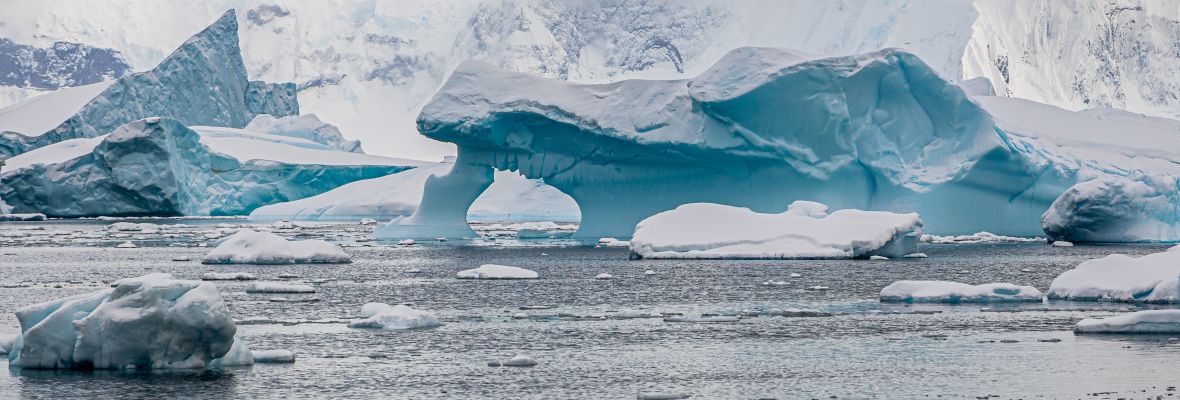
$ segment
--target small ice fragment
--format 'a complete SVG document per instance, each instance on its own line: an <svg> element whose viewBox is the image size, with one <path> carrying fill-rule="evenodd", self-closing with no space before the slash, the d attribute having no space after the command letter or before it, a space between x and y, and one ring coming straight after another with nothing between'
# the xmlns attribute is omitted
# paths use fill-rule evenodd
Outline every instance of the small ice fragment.
<svg viewBox="0 0 1180 400"><path fill-rule="evenodd" d="M792 273L788 276L791 278L798 278L802 276L801 274L797 273Z"/></svg>
<svg viewBox="0 0 1180 400"><path fill-rule="evenodd" d="M444 237L438 237L433 240L435 240L439 242L444 242L448 241L448 239Z"/></svg>
<svg viewBox="0 0 1180 400"><path fill-rule="evenodd" d="M657 274L656 271L652 270L647 270L643 273L646 275L653 275Z"/></svg>
<svg viewBox="0 0 1180 400"><path fill-rule="evenodd" d="M257 282L248 286L245 291L248 293L274 293L278 294L299 293L315 293L316 289L312 286L300 284L290 284L275 282Z"/></svg>
<svg viewBox="0 0 1180 400"><path fill-rule="evenodd" d="M531 358L527 356L518 354L510 359L499 362L500 366L511 367L532 367L537 365L537 362Z"/></svg>
<svg viewBox="0 0 1180 400"><path fill-rule="evenodd" d="M669 317L663 319L664 322L677 323L722 323L737 322L742 318L738 316L710 316L694 317L675 316Z"/></svg>
<svg viewBox="0 0 1180 400"><path fill-rule="evenodd" d="M291 273L280 273L277 277L281 279L295 279L300 277L299 275Z"/></svg>
<svg viewBox="0 0 1180 400"><path fill-rule="evenodd" d="M411 239L404 239L400 241L397 244L401 246L410 246L416 244L415 240Z"/></svg>
<svg viewBox="0 0 1180 400"><path fill-rule="evenodd" d="M691 398L691 394L668 392L641 392L637 394L637 400L681 400Z"/></svg>
<svg viewBox="0 0 1180 400"><path fill-rule="evenodd" d="M522 313L517 313L512 316L514 320L515 319L527 319L529 318L528 314L521 312Z"/></svg>
<svg viewBox="0 0 1180 400"><path fill-rule="evenodd" d="M608 273L600 273L593 278L598 279L612 279L613 277L614 276Z"/></svg>
<svg viewBox="0 0 1180 400"><path fill-rule="evenodd" d="M403 270L404 273L408 273L415 274L424 272L420 269L416 268L410 268Z"/></svg>
<svg viewBox="0 0 1180 400"><path fill-rule="evenodd" d="M455 276L459 279L535 279L540 276L537 272L517 267L492 264L485 264L477 268L458 272Z"/></svg>
<svg viewBox="0 0 1180 400"><path fill-rule="evenodd" d="M1072 247L1075 245L1071 242L1065 241L1055 241L1051 244L1055 247Z"/></svg>
<svg viewBox="0 0 1180 400"><path fill-rule="evenodd" d="M382 303L368 303L361 307L361 319L354 320L348 324L350 328L397 330L410 329L420 329L441 326L441 322L432 313L415 309L405 305L390 305Z"/></svg>
<svg viewBox="0 0 1180 400"><path fill-rule="evenodd" d="M769 280L761 283L761 285L766 286L781 286L788 285L789 283L785 281L781 281Z"/></svg>
<svg viewBox="0 0 1180 400"><path fill-rule="evenodd" d="M823 291L830 290L830 287L816 285L818 286L811 286L806 288L807 290L816 291Z"/></svg>
<svg viewBox="0 0 1180 400"><path fill-rule="evenodd" d="M116 246L116 248L137 248L138 246L133 243L129 241L125 241L125 242Z"/></svg>
<svg viewBox="0 0 1180 400"><path fill-rule="evenodd" d="M913 253L903 256L903 258L927 258L928 256L924 253L918 252L920 253Z"/></svg>
<svg viewBox="0 0 1180 400"><path fill-rule="evenodd" d="M869 259L875 261L886 261L890 259L887 257L876 255L874 255L869 257Z"/></svg>
<svg viewBox="0 0 1180 400"><path fill-rule="evenodd" d="M201 279L207 281L226 281L235 280L239 281L250 280L256 280L257 278L254 274L239 272L222 273L214 272L202 274Z"/></svg>
<svg viewBox="0 0 1180 400"><path fill-rule="evenodd" d="M1023 268L1019 271L1021 272L1028 273L1034 272L1034 270L1029 268Z"/></svg>
<svg viewBox="0 0 1180 400"><path fill-rule="evenodd" d="M370 218L363 218L359 221L360 225L374 225L378 222L374 219Z"/></svg>
<svg viewBox="0 0 1180 400"><path fill-rule="evenodd" d="M276 350L266 350L252 351L252 355L255 363L294 363L296 358L294 353L288 350L283 350L280 349Z"/></svg>
<svg viewBox="0 0 1180 400"><path fill-rule="evenodd" d="M187 262L192 260L190 257L186 256L176 256L171 259L171 261L178 262Z"/></svg>

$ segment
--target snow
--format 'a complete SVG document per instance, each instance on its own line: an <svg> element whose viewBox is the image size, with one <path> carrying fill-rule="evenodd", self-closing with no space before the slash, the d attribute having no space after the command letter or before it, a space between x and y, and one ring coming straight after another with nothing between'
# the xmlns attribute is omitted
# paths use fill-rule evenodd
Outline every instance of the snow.
<svg viewBox="0 0 1180 400"><path fill-rule="evenodd" d="M245 289L246 293L263 294L292 294L315 293L316 289L312 286L301 284L292 284L277 282L257 282L251 284Z"/></svg>
<svg viewBox="0 0 1180 400"><path fill-rule="evenodd" d="M61 369L82 368L113 369L134 368L200 368L227 354L234 342L236 327L216 287L212 284L193 281L177 280L166 274L153 274L116 281L113 288L25 307L16 311L23 335L8 356L12 367Z"/></svg>
<svg viewBox="0 0 1180 400"><path fill-rule="evenodd" d="M367 219L384 221L413 214L419 208L427 178L447 173L453 165L448 163L436 163L381 177L353 182L322 194L304 199L261 207L249 214L252 221L280 219L309 220L342 220L349 221ZM525 179L521 175L506 171L499 171L494 174L494 182L466 211L466 220L475 221L577 221L581 217L577 206L569 196L539 181ZM417 237L414 239L429 239L433 237Z"/></svg>
<svg viewBox="0 0 1180 400"><path fill-rule="evenodd" d="M477 268L461 271L456 274L456 277L460 279L535 279L539 277L539 274L533 271L517 267L492 264L484 264Z"/></svg>
<svg viewBox="0 0 1180 400"><path fill-rule="evenodd" d="M268 232L261 232L248 229L243 229L224 240L201 259L203 264L289 264L312 263L348 263L352 260L340 247L326 241L315 239L295 241L290 241L278 235Z"/></svg>
<svg viewBox="0 0 1180 400"><path fill-rule="evenodd" d="M518 354L507 360L489 362L488 366L494 366L498 367L502 366L507 367L532 367L538 364L535 360L527 356Z"/></svg>
<svg viewBox="0 0 1180 400"><path fill-rule="evenodd" d="M415 309L405 305L390 305L382 303L368 303L361 307L360 319L356 319L349 323L349 327L354 328L395 330L431 328L441 326L441 323L436 316L428 312Z"/></svg>
<svg viewBox="0 0 1180 400"><path fill-rule="evenodd" d="M242 272L229 272L227 273L212 272L201 275L201 279L205 281L235 281L256 280L257 276L253 274Z"/></svg>
<svg viewBox="0 0 1180 400"><path fill-rule="evenodd" d="M392 158L337 150L308 140L255 132L243 129L200 126L191 126L193 130L200 134L200 142L216 152L244 162L254 160L264 160L290 164L346 166L356 165L412 166L424 164L420 161Z"/></svg>
<svg viewBox="0 0 1180 400"><path fill-rule="evenodd" d="M244 130L268 134L301 138L324 145L333 150L348 152L363 153L360 141L345 139L337 127L321 121L315 114L308 114L277 118L267 114L257 116L246 126Z"/></svg>
<svg viewBox="0 0 1180 400"><path fill-rule="evenodd" d="M839 210L830 214L818 213L811 207L797 207L780 214L761 214L745 208L713 204L697 203L684 205L648 218L639 223L631 240L631 252L639 258L775 258L788 259L811 258L865 258L879 254L899 257L916 251L918 238L921 234L922 222L918 215L854 210Z"/></svg>
<svg viewBox="0 0 1180 400"><path fill-rule="evenodd" d="M0 132L16 132L28 137L39 136L53 129L69 118L89 102L109 87L115 81L107 81L87 85L65 88L40 95L27 100L0 109Z"/></svg>
<svg viewBox="0 0 1180 400"><path fill-rule="evenodd" d="M897 281L882 289L880 296L881 302L904 302L911 303L916 302L967 303L1002 302L1040 302L1043 298L1042 293L1036 288L1029 286L1020 286L1007 283L991 283L976 285L945 281Z"/></svg>
<svg viewBox="0 0 1180 400"><path fill-rule="evenodd" d="M1173 334L1180 333L1180 310L1144 310L1100 319L1094 318L1086 318L1077 323L1074 330L1078 333L1107 333L1130 334Z"/></svg>
<svg viewBox="0 0 1180 400"><path fill-rule="evenodd" d="M295 354L288 350L276 349L278 350L256 350L251 352L254 363L264 364L285 363L294 363L296 358Z"/></svg>
<svg viewBox="0 0 1180 400"><path fill-rule="evenodd" d="M1101 300L1131 302L1171 303L1180 301L1180 252L1161 252L1138 257L1132 257L1121 254L1114 254L1101 258L1084 261L1074 268L1063 273L1053 280L1047 294L1050 299L1057 299L1081 301L1096 301Z"/></svg>

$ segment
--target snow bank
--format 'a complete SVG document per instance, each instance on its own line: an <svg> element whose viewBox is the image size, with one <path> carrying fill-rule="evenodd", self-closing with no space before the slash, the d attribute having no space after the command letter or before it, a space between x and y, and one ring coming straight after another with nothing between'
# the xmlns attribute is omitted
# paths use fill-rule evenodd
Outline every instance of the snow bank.
<svg viewBox="0 0 1180 400"><path fill-rule="evenodd" d="M368 303L361 307L361 319L353 320L348 327L355 328L395 330L429 328L440 326L441 322L431 313L415 309L405 305L390 305L382 303Z"/></svg>
<svg viewBox="0 0 1180 400"><path fill-rule="evenodd" d="M311 286L303 284L293 284L277 282L256 282L249 285L245 290L247 293L264 294L296 294L315 293L316 289Z"/></svg>
<svg viewBox="0 0 1180 400"><path fill-rule="evenodd" d="M1131 333L1154 334L1175 334L1180 333L1180 310L1145 310L1101 319L1087 318L1077 323L1075 327L1075 332L1082 333Z"/></svg>
<svg viewBox="0 0 1180 400"><path fill-rule="evenodd" d="M265 364L272 363L295 363L296 357L294 353L288 350L278 349L280 350L260 350L252 351L253 362Z"/></svg>
<svg viewBox="0 0 1180 400"><path fill-rule="evenodd" d="M745 208L703 203L687 204L645 219L638 224L631 240L631 254L637 258L772 258L776 259L827 258L867 258L874 255L897 257L916 252L918 240L921 235L922 222L917 214L899 214L875 211L841 210L828 214L812 202L795 202L782 214L761 214Z"/></svg>
<svg viewBox="0 0 1180 400"><path fill-rule="evenodd" d="M880 294L880 301L885 302L927 302L960 303L1007 302L1039 302L1043 300L1043 294L1037 289L1030 286L1020 286L1007 283L990 283L978 285L971 285L957 282L939 281L898 281L884 288Z"/></svg>
<svg viewBox="0 0 1180 400"><path fill-rule="evenodd" d="M537 272L518 267L490 264L484 264L477 268L461 271L456 274L456 277L460 279L535 279L540 276Z"/></svg>
<svg viewBox="0 0 1180 400"><path fill-rule="evenodd" d="M270 232L260 232L247 229L243 229L223 241L202 259L203 264L287 264L310 263L348 263L352 260L340 247L322 240L313 240L291 241Z"/></svg>
<svg viewBox="0 0 1180 400"><path fill-rule="evenodd" d="M1088 301L1105 300L1131 302L1148 302L1167 303L1180 302L1180 252L1167 251L1135 258L1121 254L1116 254L1083 262L1076 267L1063 273L1052 281L1048 293L1048 298L1053 299Z"/></svg>
<svg viewBox="0 0 1180 400"><path fill-rule="evenodd" d="M1041 218L1042 227L1050 239L1074 242L1117 242L1180 241L1180 185L1177 177L1156 175L1131 177L1104 177L1077 184L1059 196Z"/></svg>
<svg viewBox="0 0 1180 400"><path fill-rule="evenodd" d="M197 281L176 280L166 274L152 274L116 281L113 288L65 298L22 308L16 311L23 334L8 356L12 367L64 369L79 368L120 369L129 367L144 368L198 368L226 355L233 345L236 326L214 284Z"/></svg>

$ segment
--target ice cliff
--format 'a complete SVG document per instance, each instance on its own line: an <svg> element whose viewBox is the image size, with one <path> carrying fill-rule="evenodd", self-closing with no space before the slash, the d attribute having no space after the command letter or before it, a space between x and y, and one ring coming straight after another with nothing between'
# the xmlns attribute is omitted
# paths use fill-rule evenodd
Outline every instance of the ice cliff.
<svg viewBox="0 0 1180 400"><path fill-rule="evenodd" d="M89 138L109 133L123 124L146 117L167 117L189 125L206 125L242 128L260 113L280 116L295 115L299 113L294 84L272 84L248 81L245 67L240 53L237 20L233 11L226 12L214 23L188 40L152 70L123 76L112 83L102 83L101 91L86 99L89 92L70 97L68 101L48 105L44 113L33 112L20 102L0 111L0 157L9 157L68 139ZM27 101L51 102L63 96L54 96L47 99L33 98Z"/></svg>
<svg viewBox="0 0 1180 400"><path fill-rule="evenodd" d="M312 196L353 181L377 177L405 170L416 164L408 161L333 150L324 145L303 139L227 128L187 127L174 119L148 118L127 124L106 135L91 138L71 139L22 154L9 160L0 179L0 197L17 212L42 212L50 216L73 217L104 215L243 215L260 206Z"/></svg>
<svg viewBox="0 0 1180 400"><path fill-rule="evenodd" d="M581 237L628 237L639 220L686 203L706 202L746 207L760 213L778 213L794 200L815 200L833 207L920 213L930 233L963 234L984 230L1009 235L1038 236L1040 215L1075 179L1076 170L1037 156L1036 142L1015 142L958 86L948 82L916 56L893 48L854 56L822 57L784 49L743 48L732 51L694 80L630 80L598 85L581 85L505 71L476 61L461 65L418 117L419 129L425 136L459 145L459 156L451 173L429 178L418 212L376 231L378 237L470 236L462 217L473 200L491 183L492 169L517 171L529 178L539 178L574 198L582 212Z"/></svg>

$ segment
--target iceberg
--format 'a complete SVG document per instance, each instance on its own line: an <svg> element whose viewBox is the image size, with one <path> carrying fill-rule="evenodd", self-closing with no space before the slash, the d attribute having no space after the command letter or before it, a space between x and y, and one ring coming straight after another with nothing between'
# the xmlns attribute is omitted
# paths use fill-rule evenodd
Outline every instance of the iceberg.
<svg viewBox="0 0 1180 400"><path fill-rule="evenodd" d="M807 201L795 201L784 213L772 214L759 213L746 208L704 203L687 204L642 220L636 227L630 243L631 258L664 259L686 258L691 259L801 259L868 258L875 256L899 257L916 252L922 229L922 221L917 214L898 214L880 211L838 210L828 215L826 205Z"/></svg>
<svg viewBox="0 0 1180 400"><path fill-rule="evenodd" d="M322 240L315 239L292 241L270 232L261 232L248 229L243 229L223 240L200 261L204 264L290 264L315 263L351 263L351 258L339 246Z"/></svg>
<svg viewBox="0 0 1180 400"><path fill-rule="evenodd" d="M1050 239L1074 242L1121 242L1180 241L1180 181L1177 177L1156 175L1132 177L1104 177L1076 184L1056 199L1041 220L1043 229Z"/></svg>
<svg viewBox="0 0 1180 400"><path fill-rule="evenodd" d="M395 330L431 328L441 326L441 322L431 313L415 309L405 305L390 305L382 303L368 303L362 306L360 315L361 319L354 320L348 324L350 328Z"/></svg>
<svg viewBox="0 0 1180 400"><path fill-rule="evenodd" d="M295 84L272 84L248 81L239 45L238 26L233 9L227 11L208 27L190 38L152 70L128 75L111 82L105 82L74 88L35 97L0 110L0 158L11 157L41 147L71 139L90 138L106 134L127 123L149 117L167 117L189 125L208 125L240 128L245 126L258 114L268 114L280 117L299 114Z"/></svg>
<svg viewBox="0 0 1180 400"><path fill-rule="evenodd" d="M914 55L894 48L854 56L822 57L785 49L741 48L729 52L711 68L691 80L628 80L605 84L575 84L507 72L473 60L459 66L419 116L418 127L424 136L459 145L454 169L427 182L421 206L413 215L377 229L376 237L434 237L466 234L462 214L490 183L493 170L517 171L529 178L538 178L571 196L581 208L582 219L577 238L628 237L640 220L687 203L715 203L747 208L759 213L779 213L791 201L809 199L835 208L918 213L926 219L928 230L946 235L985 231L1030 236L1040 233L1039 218L1056 196L1075 182L1073 172L1032 157L1036 147L1017 147L986 112L957 86L946 81ZM1006 218L979 218L1003 214Z"/></svg>
<svg viewBox="0 0 1180 400"><path fill-rule="evenodd" d="M1115 254L1100 258L1084 261L1074 268L1063 273L1053 280L1047 294L1050 299L1085 301L1106 301L1168 303L1180 302L1180 251L1168 251L1137 257L1132 257L1121 254Z"/></svg>
<svg viewBox="0 0 1180 400"><path fill-rule="evenodd" d="M492 264L484 264L477 268L461 271L456 274L457 279L535 279L540 276L537 272L518 267Z"/></svg>
<svg viewBox="0 0 1180 400"><path fill-rule="evenodd" d="M322 194L302 199L260 207L250 213L250 221L291 220L342 221L361 221L368 219L387 221L412 215L419 207L427 179L448 173L453 163L435 163L381 177L352 182ZM542 221L574 222L580 220L580 213L576 203L567 195L537 180L526 179L519 174L508 171L496 171L493 184L464 212L465 220L477 222ZM477 237L474 232L464 237Z"/></svg>
<svg viewBox="0 0 1180 400"><path fill-rule="evenodd" d="M262 205L312 196L356 180L378 177L404 170L416 163L403 160L330 150L325 146L306 140L225 128L190 128L175 120L163 118L148 118L129 123L108 134L93 138L73 139L43 147L9 159L0 180L0 197L17 212L40 212L53 217L172 215L243 215Z"/></svg>
<svg viewBox="0 0 1180 400"><path fill-rule="evenodd" d="M1075 325L1075 333L1104 333L1127 334L1173 334L1180 333L1180 310L1145 310L1101 319L1087 318L1080 321Z"/></svg>
<svg viewBox="0 0 1180 400"><path fill-rule="evenodd" d="M116 281L112 288L25 307L15 311L23 332L9 353L10 366L22 368L67 369L181 368L201 368L226 355L235 341L236 326L216 287L209 283L173 279L170 275L158 273Z"/></svg>
<svg viewBox="0 0 1180 400"><path fill-rule="evenodd" d="M335 126L322 122L315 114L309 114L294 116L277 117L267 114L262 114L257 116L246 125L244 129L248 131L299 138L322 144L334 150L347 152L364 153L360 142L355 140L347 140Z"/></svg>
<svg viewBox="0 0 1180 400"><path fill-rule="evenodd" d="M1043 294L1033 286L1021 286L1008 283L990 283L978 285L971 285L957 282L941 281L898 281L887 286L880 292L880 301L884 302L929 303L952 303L1021 302L1039 302L1043 300Z"/></svg>

